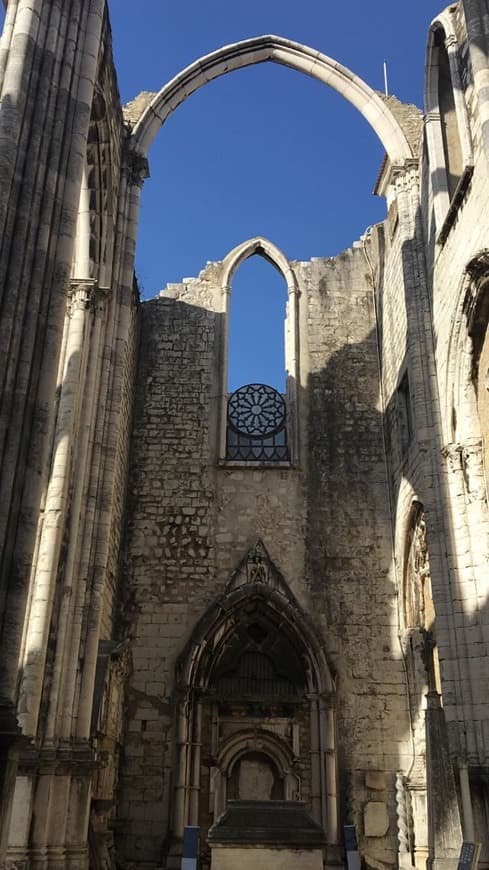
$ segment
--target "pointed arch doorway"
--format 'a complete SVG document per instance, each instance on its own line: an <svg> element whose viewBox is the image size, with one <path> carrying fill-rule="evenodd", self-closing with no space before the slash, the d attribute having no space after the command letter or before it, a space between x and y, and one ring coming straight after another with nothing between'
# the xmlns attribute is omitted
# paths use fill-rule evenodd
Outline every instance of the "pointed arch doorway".
<svg viewBox="0 0 489 870"><path fill-rule="evenodd" d="M334 684L323 650L308 620L269 556L262 542L258 541L249 551L230 580L224 594L213 603L198 623L177 665L176 683L177 707L177 765L173 820L174 835L181 838L185 825L199 825L203 836L224 810L228 799L248 800L253 795L262 800L304 800L311 815L325 829L329 846L338 845L338 824Z"/></svg>

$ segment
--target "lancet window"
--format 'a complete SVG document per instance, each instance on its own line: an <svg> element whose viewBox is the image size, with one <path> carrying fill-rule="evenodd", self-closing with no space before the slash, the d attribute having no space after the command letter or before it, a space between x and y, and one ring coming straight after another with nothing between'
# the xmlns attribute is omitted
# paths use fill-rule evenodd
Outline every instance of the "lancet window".
<svg viewBox="0 0 489 870"><path fill-rule="evenodd" d="M223 396L220 456L227 462L260 463L288 463L297 456L297 434L295 430L297 414L298 342L297 316L297 294L295 278L284 256L268 241L258 238L243 244L230 253L224 262L223 291L225 323L224 343ZM284 342L280 338L283 314L277 317L277 308L283 304L280 300L272 306L265 306L272 321L263 330L262 318L256 316L256 310L266 297L266 288L260 288L261 295L245 299L254 312L254 318L231 306L231 278L241 263L255 255L262 258L275 267L285 281L287 292L285 319ZM247 337L242 338L243 324L245 320L252 326ZM235 345L239 342L241 358L236 367ZM239 380L244 373L248 374L248 380ZM272 342L274 346L271 354L269 346Z"/></svg>
<svg viewBox="0 0 489 870"><path fill-rule="evenodd" d="M428 61L425 99L426 135L431 183L433 190L435 228L439 242L443 242L448 234L459 203L463 197L473 169L473 154L465 95L467 76L462 67L459 45L451 11L447 10L432 23L428 44Z"/></svg>

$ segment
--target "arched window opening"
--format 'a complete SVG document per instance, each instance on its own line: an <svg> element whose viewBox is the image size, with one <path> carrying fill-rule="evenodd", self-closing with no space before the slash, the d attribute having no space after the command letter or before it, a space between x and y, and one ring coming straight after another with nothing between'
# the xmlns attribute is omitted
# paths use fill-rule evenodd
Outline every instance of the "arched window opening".
<svg viewBox="0 0 489 870"><path fill-rule="evenodd" d="M280 272L257 253L247 259L238 269L233 279L231 297L228 361L228 392L232 392L244 384L253 383L264 383L273 387L281 393L285 392L286 384L284 328L287 294L286 282Z"/></svg>
<svg viewBox="0 0 489 870"><path fill-rule="evenodd" d="M286 369L285 336L287 288L283 275L258 253L250 257L241 266L232 284L228 344L228 390L226 432L226 459L241 461L289 461L289 452L287 433L287 403L288 374Z"/></svg>
<svg viewBox="0 0 489 870"><path fill-rule="evenodd" d="M437 53L438 67L438 100L445 166L447 175L447 184L450 201L453 197L463 171L463 160L461 143L459 134L453 82L450 67L449 55L445 43L445 33L440 27L434 34L434 45Z"/></svg>
<svg viewBox="0 0 489 870"><path fill-rule="evenodd" d="M429 34L427 55L425 95L425 112L426 140L429 162L430 183L432 188L434 212L434 226L439 244L444 243L452 227L459 207L469 186L474 164L471 132L465 95L468 82L464 64L461 59L462 48L459 43L452 10L448 8L432 24Z"/></svg>
<svg viewBox="0 0 489 870"><path fill-rule="evenodd" d="M483 459L482 464L485 487L489 485L489 391L489 282L486 268L485 273L477 282L474 291L475 303L469 317L469 334L471 342L470 365L470 377L473 391L472 395L475 399L474 418L478 418L476 438L481 437ZM474 478L469 486L475 484ZM476 485L472 496L477 489Z"/></svg>

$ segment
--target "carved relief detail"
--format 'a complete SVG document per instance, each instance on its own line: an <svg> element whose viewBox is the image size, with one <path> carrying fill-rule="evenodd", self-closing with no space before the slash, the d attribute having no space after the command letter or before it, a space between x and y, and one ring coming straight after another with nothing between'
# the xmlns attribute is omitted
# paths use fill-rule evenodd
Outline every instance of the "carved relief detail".
<svg viewBox="0 0 489 870"><path fill-rule="evenodd" d="M258 540L250 549L231 578L228 585L228 591L237 589L247 584L263 584L273 590L279 592L291 601L292 597L287 585L279 571L270 558L262 541Z"/></svg>

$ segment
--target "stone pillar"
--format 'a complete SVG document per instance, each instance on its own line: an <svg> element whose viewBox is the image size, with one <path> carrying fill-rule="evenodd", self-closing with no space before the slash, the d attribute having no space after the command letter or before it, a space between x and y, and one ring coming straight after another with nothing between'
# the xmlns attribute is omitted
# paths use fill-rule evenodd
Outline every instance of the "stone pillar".
<svg viewBox="0 0 489 870"><path fill-rule="evenodd" d="M191 782L189 792L189 825L199 826L199 806L201 765L202 723L202 701L197 701L195 705L194 726L194 731L192 745L191 772Z"/></svg>
<svg viewBox="0 0 489 870"><path fill-rule="evenodd" d="M424 237L419 202L419 180L417 167L408 167L394 178L399 216L399 239L402 251L408 337L407 355L412 392L417 449L410 470L418 482L418 494L425 507L429 528L433 530L430 549L431 582L436 621L435 631L437 644L444 664L442 675L443 709L437 692L428 692L426 716L426 727L430 852L429 867L447 870L456 865L461 832L453 770L453 762L457 748L456 725L450 732L454 737L450 755L445 715L454 723L461 719L464 706L465 678L460 653L460 632L456 617L456 580L453 569L454 542L450 520L450 500L440 453L443 443L439 392L434 349Z"/></svg>
<svg viewBox="0 0 489 870"><path fill-rule="evenodd" d="M122 419L123 362L125 362L132 323L132 316L135 250L139 212L140 194L144 180L148 175L148 165L147 160L130 151L126 154L119 194L119 210L116 235L113 282L117 292L112 304L106 336L106 352L109 362L106 382L103 388L106 392L108 403L103 420L104 434L104 453L109 457L116 455L121 437L125 439L127 453L129 443L127 421ZM103 597L110 546L115 544L110 535L113 528L115 504L114 489L117 469L107 460L101 474L102 483L95 549L92 565L92 586L87 618L87 630L78 706L77 735L79 739L87 739L90 729L91 711L103 607ZM120 536L120 527L115 534Z"/></svg>
<svg viewBox="0 0 489 870"><path fill-rule="evenodd" d="M481 0L463 0L463 4L468 35L470 59L473 73L474 87L476 93L484 150L489 161L489 34L485 31Z"/></svg>
<svg viewBox="0 0 489 870"><path fill-rule="evenodd" d="M15 717L18 665L30 573L35 546L37 519L47 475L57 371L74 243L76 219L105 5L104 0L78 0L68 3L20 0L9 3L0 61L0 229L0 278L1 298L0 344L9 349L0 399L0 448L3 458L0 474L0 611L4 617L0 631L0 745L5 748L0 775L2 795L0 843L5 844L11 794L11 744Z"/></svg>
<svg viewBox="0 0 489 870"><path fill-rule="evenodd" d="M88 571L83 569L81 558L84 544L91 541L93 533L93 511L89 510L90 479L97 470L92 464L102 364L101 342L106 320L107 292L93 286L87 299L87 345L84 352L83 371L84 388L80 397L80 412L76 435L76 460L72 477L70 507L70 520L67 535L66 553L64 558L63 591L60 602L57 627L55 658L50 683L49 704L44 733L45 742L53 742L58 739L69 740L72 735L75 714L74 703L76 676L79 670L80 648L83 614L86 596L86 578Z"/></svg>
<svg viewBox="0 0 489 870"><path fill-rule="evenodd" d="M427 725L427 766L428 792L430 797L428 810L429 856L427 867L431 870L456 870L461 842L461 825L452 760L450 756L443 710L438 693L431 691L428 695L428 703L426 719Z"/></svg>
<svg viewBox="0 0 489 870"><path fill-rule="evenodd" d="M68 495L71 482L74 439L77 429L85 379L84 360L89 301L91 286L85 282L71 287L65 359L61 376L60 391L49 481L45 501L36 562L33 574L31 600L28 616L21 685L19 698L20 708L19 719L24 733L30 736L36 736L43 681L46 655L58 569L58 563L68 510Z"/></svg>
<svg viewBox="0 0 489 870"><path fill-rule="evenodd" d="M485 744L482 728L476 724L488 716L482 712L482 705L487 704L483 691L478 671L472 668L475 650L479 656L486 643L481 622L481 611L489 593L489 584L487 578L487 560L489 552L489 520L483 459L482 439L470 438L461 443L450 443L441 450L446 461L445 466L452 532L449 553L454 586L454 597L458 621L457 630L452 642L462 677L460 692L463 701L456 720L464 725L458 729L457 755L466 758L473 764L484 764L489 752Z"/></svg>
<svg viewBox="0 0 489 870"><path fill-rule="evenodd" d="M310 745L311 767L311 799L312 815L315 821L321 824L322 820L321 799L321 781L320 772L321 760L320 749L319 726L318 703L317 695L312 694L309 696L310 702L310 728L311 734Z"/></svg>

